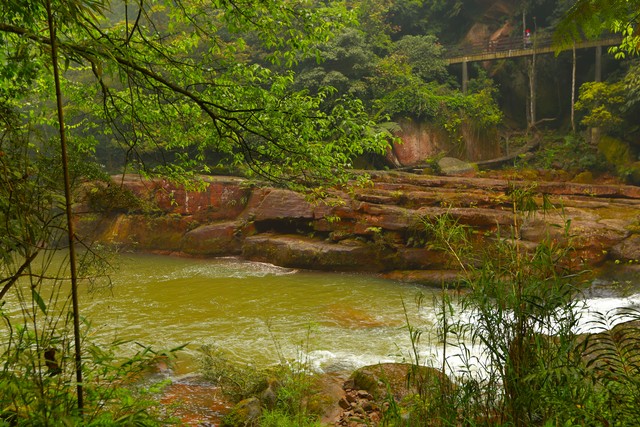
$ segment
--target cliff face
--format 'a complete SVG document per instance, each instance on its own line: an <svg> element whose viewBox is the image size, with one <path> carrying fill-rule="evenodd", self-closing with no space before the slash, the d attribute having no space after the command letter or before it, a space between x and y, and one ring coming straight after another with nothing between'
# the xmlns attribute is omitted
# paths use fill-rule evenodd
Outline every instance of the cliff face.
<svg viewBox="0 0 640 427"><path fill-rule="evenodd" d="M519 2L503 0L499 1L491 1L477 0L471 4L466 18L470 21L470 27L461 43L472 44L481 43L486 44L491 40L496 40L500 38L509 37L513 32L515 28L514 20L519 8Z"/></svg>
<svg viewBox="0 0 640 427"><path fill-rule="evenodd" d="M517 218L523 247L533 248L547 237L563 243L564 222L570 219L575 257L569 261L577 268L602 264L608 260L628 261L640 258L640 240L638 220L640 216L640 188L614 185L591 185L551 182L537 184L535 190L539 203L543 193L559 208L543 215L513 217L509 194L515 187L529 188L531 183L460 177L437 177L397 173L374 173L372 187L355 189L352 195L336 191L323 201L309 201L302 195L285 190L269 188L251 188L241 179L220 177L208 178L209 185L204 192L189 191L160 180L144 181L127 176L123 185L145 202L146 212L139 208L93 211L90 199L78 207L78 234L126 249L208 257L233 255L288 267L326 270L384 272L395 278L411 278L433 283L456 278L455 263L445 252L431 247L429 237L421 230L420 223L447 214L457 221L474 229L475 243L481 246L494 238L496 230L508 231Z"/></svg>

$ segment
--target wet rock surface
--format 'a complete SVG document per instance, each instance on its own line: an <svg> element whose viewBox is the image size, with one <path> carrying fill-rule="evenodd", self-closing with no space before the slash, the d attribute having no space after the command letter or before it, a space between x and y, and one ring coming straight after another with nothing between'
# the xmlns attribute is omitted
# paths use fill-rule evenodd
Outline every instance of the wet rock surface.
<svg viewBox="0 0 640 427"><path fill-rule="evenodd" d="M395 172L371 172L371 186L353 189L350 194L334 190L326 199L312 201L288 190L252 187L238 177L207 177L205 189L186 189L161 180L143 180L134 176L114 177L114 185L120 185L141 200L128 207L122 203L105 203L98 188L87 192L94 194L76 207L80 235L129 250L150 251L197 256L227 256L234 255L287 267L323 270L381 272L398 279L429 284L456 281L456 264L446 252L433 246L432 237L425 233L423 224L445 215L472 229L476 245L483 246L500 230L506 238L516 237L524 247L532 249L543 241L572 245L574 257L570 262L577 268L598 266L610 262L637 262L640 251L640 187L614 184L582 184L570 182L537 182L462 176L434 176ZM528 194L531 201L540 209L538 213L513 213L513 195L519 192Z"/></svg>

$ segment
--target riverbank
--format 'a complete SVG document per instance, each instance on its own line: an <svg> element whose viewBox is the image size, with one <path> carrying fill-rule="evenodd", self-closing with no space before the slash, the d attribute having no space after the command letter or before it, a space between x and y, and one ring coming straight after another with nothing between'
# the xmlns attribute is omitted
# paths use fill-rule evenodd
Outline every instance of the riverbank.
<svg viewBox="0 0 640 427"><path fill-rule="evenodd" d="M331 191L323 198L312 200L288 190L252 186L248 181L233 177L204 177L207 187L202 191L192 191L160 179L146 180L130 175L117 177L109 186L91 187L78 207L78 235L127 250L204 257L237 256L250 260L266 262L284 267L331 271L360 271L378 273L393 279L439 285L444 281L451 282L459 278L457 267L448 254L435 246L423 224L445 215L473 230L474 244L481 248L499 232L502 238L517 238L523 247L533 248L545 239L573 246L573 255L570 260L574 269L597 268L615 263L636 263L640 256L640 187L616 184L587 184L553 181L532 181L476 177L431 176L400 172L372 172L370 186L351 188L347 191ZM517 196L528 201L527 209L515 209Z"/></svg>

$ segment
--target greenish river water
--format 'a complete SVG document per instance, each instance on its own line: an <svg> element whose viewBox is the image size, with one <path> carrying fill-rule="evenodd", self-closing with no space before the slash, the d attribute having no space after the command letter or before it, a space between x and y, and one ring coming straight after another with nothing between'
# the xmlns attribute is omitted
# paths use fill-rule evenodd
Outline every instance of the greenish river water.
<svg viewBox="0 0 640 427"><path fill-rule="evenodd" d="M382 279L372 275L335 273L296 270L232 258L200 259L144 254L120 254L113 263L120 268L112 275L112 284L89 292L84 285L80 303L81 314L91 321L90 339L105 344L118 340L128 340L123 351L138 351L141 344L159 351L186 345L180 355L174 371L176 375L195 373L199 367L197 362L201 346L212 346L224 350L231 359L263 367L286 360L305 359L318 372L349 371L370 363L412 361L411 345L407 324L423 331L419 347L421 362L441 366L440 347L436 342L437 312L434 302L440 291L432 288ZM625 307L640 307L639 269L624 277L595 280L582 301L579 332L594 332L592 321L597 314ZM454 371L463 363L447 350L449 366ZM455 315L467 323L474 323L473 316L462 312ZM471 356L480 357L480 348L469 346ZM415 302L417 295L424 295L420 309Z"/></svg>
<svg viewBox="0 0 640 427"><path fill-rule="evenodd" d="M316 372L347 372L370 363L411 361L411 344L406 322L423 332L418 348L422 363L441 366L441 346L436 343L437 311L433 304L440 290L378 278L371 275L301 271L231 258L215 259L196 259L144 254L120 254L113 264L120 267L112 276L112 284L89 292L83 284L80 299L81 314L91 321L88 338L95 342L107 344L117 340L128 340L122 352L140 351L139 343L160 351L186 344L173 370L162 372L175 380L161 398L166 404L180 403L182 419L189 425L199 425L203 421L216 426L221 416L228 408L209 385L190 382L198 370L198 356L203 345L218 347L227 352L231 359L263 367L287 360L307 360ZM614 311L624 307L640 307L640 269L633 269L630 274L616 278L610 273L592 282L579 307L582 317L578 332L594 332L592 321L600 313ZM467 344L469 352L463 351L473 363L472 371L483 376L481 366L488 366L480 348ZM447 361L452 375L464 364L454 348L448 348ZM8 296L4 312L17 314L19 308L16 299ZM474 323L473 315L459 311L454 317L468 323ZM424 295L419 309L415 302L417 295Z"/></svg>
<svg viewBox="0 0 640 427"><path fill-rule="evenodd" d="M237 360L262 365L277 363L283 357L287 359L306 357L318 371L328 371L350 369L370 363L408 360L410 344L403 305L404 300L411 325L433 331L432 296L437 290L381 279L368 275L300 271L231 258L215 259L197 259L137 254L121 256L117 262L120 266L110 289L104 289L82 296L81 310L92 322L93 334L103 340L124 339L162 349L188 344L179 361L177 371L183 373L193 371L199 348L203 345L216 346L228 352ZM425 294L425 304L419 312L414 301L419 292ZM425 331L424 342L430 339Z"/></svg>

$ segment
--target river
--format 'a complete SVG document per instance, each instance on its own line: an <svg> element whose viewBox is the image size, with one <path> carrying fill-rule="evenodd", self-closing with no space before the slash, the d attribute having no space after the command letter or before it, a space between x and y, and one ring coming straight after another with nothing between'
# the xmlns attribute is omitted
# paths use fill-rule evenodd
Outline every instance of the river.
<svg viewBox="0 0 640 427"><path fill-rule="evenodd" d="M120 256L116 263L119 267L109 288L95 290L82 296L81 310L92 322L92 334L106 341L120 339L151 346L156 349L166 349L188 344L178 361L176 369L179 374L196 370L199 351L202 345L215 346L227 352L236 360L263 366L277 363L283 358L290 360L303 354L317 371L349 370L361 366L380 362L409 360L410 341L406 326L405 309L410 323L426 331L422 339L425 344L429 339L428 331L434 329L435 316L424 314L433 312L433 298L439 290L377 278L371 275L301 271L232 258L202 259L137 254ZM419 293L424 295L424 305L419 311L414 300Z"/></svg>
<svg viewBox="0 0 640 427"><path fill-rule="evenodd" d="M290 269L232 258L200 259L141 254L123 254L114 264L120 267L113 276L112 286L83 294L81 304L82 313L92 321L92 334L107 342L118 339L131 340L130 346L139 348L137 343L151 346L155 349L166 349L188 344L177 361L176 374L196 372L200 347L204 345L217 347L228 353L233 360L265 366L305 356L317 372L348 371L364 365L390 361L411 361L409 333L406 322L423 331L420 345L422 361L440 365L437 354L440 347L434 335L438 311L433 304L441 290L383 279L371 275L306 271ZM593 313L624 307L640 307L640 296L635 275L596 280L585 296L580 332L592 330ZM419 310L415 302L417 295L424 296Z"/></svg>
<svg viewBox="0 0 640 427"><path fill-rule="evenodd" d="M83 285L80 300L81 314L92 322L88 337L101 343L125 340L130 351L139 350L141 345L163 350L187 345L180 353L173 373L179 375L196 373L201 346L216 347L226 352L230 359L263 367L303 357L317 372L350 371L368 363L412 361L410 334L407 325L422 331L419 348L422 363L442 364L438 354L441 347L435 336L438 309L434 306L441 290L379 278L373 275L296 270L233 258L201 259L145 254L119 254L112 264L117 267L109 286L99 286L89 290ZM629 307L640 307L640 290L637 269L623 274L617 269L592 282L583 299L582 318L577 332L594 332L594 313ZM415 301L421 294L422 303L419 309ZM451 360L452 370L460 362Z"/></svg>
<svg viewBox="0 0 640 427"><path fill-rule="evenodd" d="M347 372L364 365L390 361L412 361L411 344L407 324L422 331L419 345L421 362L440 366L439 345L435 336L438 310L434 307L441 290L417 285L382 279L372 275L307 271L290 269L232 258L200 259L144 254L119 254L113 263L117 267L109 286L105 285L89 290L83 285L80 297L81 314L91 320L90 339L105 344L117 340L128 340L123 352L139 350L141 344L159 350L185 345L173 369L167 372L175 381L165 397L168 401L180 400L187 409L184 418L215 423L224 407L214 409L219 403L208 388L190 382L188 378L197 373L201 346L214 346L226 352L232 360L264 367L288 360L304 358L316 372ZM626 307L640 307L640 290L637 269L620 275L615 270L596 280L584 294L580 332L593 331L591 322L595 313ZM451 357L451 368L455 371L460 362ZM479 348L470 347L472 356L480 356ZM419 309L415 301L420 294L423 298Z"/></svg>

